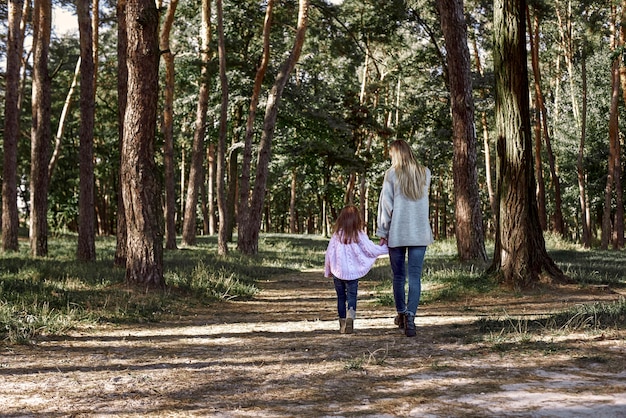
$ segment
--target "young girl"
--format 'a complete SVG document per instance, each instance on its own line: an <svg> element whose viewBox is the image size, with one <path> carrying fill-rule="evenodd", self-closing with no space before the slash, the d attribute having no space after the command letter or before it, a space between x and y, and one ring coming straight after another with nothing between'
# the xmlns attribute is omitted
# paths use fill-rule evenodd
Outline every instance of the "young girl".
<svg viewBox="0 0 626 418"><path fill-rule="evenodd" d="M388 253L387 245L377 245L371 241L364 231L364 226L358 209L350 204L342 209L334 226L333 233L325 255L325 277L332 277L337 295L337 305L340 327L340 333L351 334L353 329L353 322L356 316L356 307L358 287L358 279L367 274L378 257Z"/></svg>

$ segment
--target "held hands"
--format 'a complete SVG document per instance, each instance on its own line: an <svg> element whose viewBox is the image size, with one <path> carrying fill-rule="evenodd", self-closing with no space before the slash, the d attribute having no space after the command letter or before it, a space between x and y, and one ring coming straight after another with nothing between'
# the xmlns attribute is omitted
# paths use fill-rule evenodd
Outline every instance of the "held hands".
<svg viewBox="0 0 626 418"><path fill-rule="evenodd" d="M379 246L380 245L386 245L387 243L387 239L385 238L380 238Z"/></svg>

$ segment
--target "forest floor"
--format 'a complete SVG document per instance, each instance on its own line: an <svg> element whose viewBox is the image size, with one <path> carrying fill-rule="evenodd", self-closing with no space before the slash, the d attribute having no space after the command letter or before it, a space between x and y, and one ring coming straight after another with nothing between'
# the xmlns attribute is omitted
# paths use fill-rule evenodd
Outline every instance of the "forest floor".
<svg viewBox="0 0 626 418"><path fill-rule="evenodd" d="M3 345L0 355L0 417L172 417L195 416L234 417L336 417L347 416L374 417L487 417L617 417L626 415L626 330L554 331L483 334L475 320L520 315L527 317L559 311L569 306L591 301L614 301L624 296L607 289L565 287L523 295L482 296L453 303L421 305L417 317L418 337L408 339L393 324L394 308L377 305L372 282L360 282L358 311L354 334L339 335L334 289L318 270L283 275L258 283L261 290L253 300L218 302L194 314L153 324L111 325L76 331L67 336L43 338L33 345Z"/></svg>

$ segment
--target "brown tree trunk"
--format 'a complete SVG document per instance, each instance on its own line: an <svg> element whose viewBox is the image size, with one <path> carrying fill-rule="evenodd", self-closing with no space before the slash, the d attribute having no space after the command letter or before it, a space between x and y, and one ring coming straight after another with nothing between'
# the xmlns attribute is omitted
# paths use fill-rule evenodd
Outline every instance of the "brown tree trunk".
<svg viewBox="0 0 626 418"><path fill-rule="evenodd" d="M93 52L93 36L90 12L91 0L77 0L76 5L79 25L81 62L80 69L80 108L81 120L79 132L80 143L79 148L80 159L79 198L79 216L78 235L77 258L82 261L92 261L96 260L95 237L95 208L94 185L93 140L95 113L94 69Z"/></svg>
<svg viewBox="0 0 626 418"><path fill-rule="evenodd" d="M619 71L619 61L617 57L611 64L611 98L609 116L609 151L607 177L605 189L604 203L602 223L601 248L606 250L610 241L612 241L613 231L613 224L611 215L613 207L613 188L615 184L616 162L620 160L617 155L619 139L619 123L618 119L619 91L620 86L619 81L620 76ZM616 15L615 6L611 5L611 13L610 26L611 30L610 45L613 51L616 47Z"/></svg>
<svg viewBox="0 0 626 418"><path fill-rule="evenodd" d="M117 57L118 61L117 68L118 114L118 134L119 142L120 166L119 179L117 189L116 250L114 258L114 265L118 267L125 267L127 256L127 231L125 207L122 189L122 175L121 168L123 165L123 153L124 121L127 105L128 83L127 58L127 33L126 14L127 0L118 0L116 10L118 26L117 33Z"/></svg>
<svg viewBox="0 0 626 418"><path fill-rule="evenodd" d="M250 180L252 153L252 139L254 132L254 122L256 115L260 93L264 77L269 63L270 55L270 32L272 20L273 0L267 1L263 30L263 50L260 64L256 72L246 125L240 184L238 211L238 249L241 250L243 243L243 239L242 232L243 228L249 224L250 203Z"/></svg>
<svg viewBox="0 0 626 418"><path fill-rule="evenodd" d="M486 111L481 111L481 121L483 137L483 143L485 166L485 175L487 191L489 198L490 207L492 214L493 223L495 226L496 208L495 196L492 183L491 160L491 156L489 132ZM475 34L473 32L472 41L473 51L475 56L476 68L480 75L484 76L483 68L481 63L480 56ZM486 96L485 89L481 89L481 97L483 100Z"/></svg>
<svg viewBox="0 0 626 418"><path fill-rule="evenodd" d="M207 198L207 213L208 231L209 235L214 235L216 230L215 207L215 186L216 158L215 145L211 142L207 148L207 172L206 176Z"/></svg>
<svg viewBox="0 0 626 418"><path fill-rule="evenodd" d="M177 249L176 236L176 203L174 166L173 109L175 78L174 55L170 49L170 44L169 39L178 2L178 0L171 0L168 6L160 36L160 46L161 52L165 65L165 80L162 129L164 138L163 153L165 177L164 175L165 189L165 249Z"/></svg>
<svg viewBox="0 0 626 418"><path fill-rule="evenodd" d="M34 54L33 59L32 114L31 147L30 210L30 244L32 256L46 256L48 252L47 238L48 230L47 218L48 200L48 177L49 147L51 136L51 99L50 78L47 67L51 29L51 0L35 0L33 14L33 24L34 28L33 43Z"/></svg>
<svg viewBox="0 0 626 418"><path fill-rule="evenodd" d="M281 66L268 96L265 113L263 130L259 146L255 184L249 206L247 223L240 230L238 245L240 251L246 254L258 254L258 241L265 198L265 192L269 170L271 144L274 132L280 100L287 81L299 58L304 42L308 17L308 0L299 0L299 9L296 35L293 48L288 58Z"/></svg>
<svg viewBox="0 0 626 418"><path fill-rule="evenodd" d="M579 200L581 207L582 231L582 243L585 248L591 248L591 220L589 203L587 197L586 184L587 180L584 168L584 151L586 136L587 93L586 57L583 52L581 59L582 96L582 110L581 133L579 144L579 149L577 159L577 177L579 189Z"/></svg>
<svg viewBox="0 0 626 418"><path fill-rule="evenodd" d="M99 45L99 0L92 0L92 18L91 22L92 30L92 53L94 65L93 81L94 85L94 91L97 91L98 67Z"/></svg>
<svg viewBox="0 0 626 418"><path fill-rule="evenodd" d="M542 231L548 230L546 207L546 202L545 183L543 175L542 150L542 115L540 107L540 97L541 91L539 71L539 46L537 41L539 36L538 29L538 18L535 14L535 22L537 26L533 28L528 6L526 10L531 56L531 60L533 72L534 96L535 103L534 110L534 142L535 146L534 159L535 176L537 184L537 190L536 194L539 220ZM532 29L536 29L534 33Z"/></svg>
<svg viewBox="0 0 626 418"><path fill-rule="evenodd" d="M448 81L450 93L454 147L453 168L455 199L456 238L458 255L461 260L487 261L478 187L477 158L472 91L469 50L467 43L467 29L463 13L463 0L442 0L436 2L439 13L447 51L447 67L456 69L448 72Z"/></svg>
<svg viewBox="0 0 626 418"><path fill-rule="evenodd" d="M541 136L545 139L547 153L548 157L552 183L554 187L554 200L555 210L553 220L553 225L554 231L563 236L565 235L565 227L562 212L562 201L560 181L557 168L556 161L551 144L551 139L549 133L547 117L547 111L541 85L541 75L539 63L539 44L540 40L539 27L539 17L535 13L534 20L534 30L531 30L530 17L528 18L529 24L529 33L531 41L532 60L532 64L535 82L535 91L536 103L538 110L538 123L540 123L537 132L539 136L539 141L541 144ZM545 197L544 195L543 211L545 216ZM542 177L541 182L544 182Z"/></svg>
<svg viewBox="0 0 626 418"><path fill-rule="evenodd" d="M165 284L163 274L163 247L161 201L158 197L161 193L156 177L156 168L154 157L157 107L158 99L158 71L159 53L158 34L159 16L154 0L128 0L127 5L127 20L128 48L127 52L128 72L128 91L126 112L124 122L124 133L122 153L122 187L125 206L127 226L127 245L126 280L128 284L150 288L163 288Z"/></svg>
<svg viewBox="0 0 626 418"><path fill-rule="evenodd" d="M297 171L294 166L291 171L291 176L290 199L290 208L289 212L290 226L289 230L291 234L297 233L296 213L297 185Z"/></svg>
<svg viewBox="0 0 626 418"><path fill-rule="evenodd" d="M203 171L202 167L204 152L204 137L206 129L206 123L208 107L209 94L208 65L210 58L209 46L211 38L211 33L210 18L211 14L210 5L210 0L202 0L202 21L201 36L202 40L201 55L202 68L200 78L200 84L196 114L196 118L189 175L186 196L183 220L182 241L183 246L194 245L196 240L196 218L199 188Z"/></svg>
<svg viewBox="0 0 626 418"><path fill-rule="evenodd" d="M20 248L18 242L19 216L17 202L17 147L20 135L20 123L19 90L21 57L23 49L23 39L20 27L22 19L22 11L24 0L8 0L8 31L6 65L6 83L4 117L3 155L2 210L2 251L16 251Z"/></svg>
<svg viewBox="0 0 626 418"><path fill-rule="evenodd" d="M226 138L228 123L228 82L226 74L226 57L223 18L222 0L216 0L218 31L218 41L219 73L221 91L222 89L221 99L219 134L217 156L217 169L216 173L217 189L217 198L219 219L218 232L218 255L226 255L228 252L228 215L226 210L225 177L226 172L225 168Z"/></svg>
<svg viewBox="0 0 626 418"><path fill-rule="evenodd" d="M226 212L228 216L228 228L227 232L228 242L232 242L237 219L237 202L239 183L238 179L239 175L238 158L240 150L243 146L243 142L241 136L241 129L243 121L243 115L244 103L239 103L235 108L231 128L232 136L231 145L227 152L227 158L228 162L227 167L228 172L227 179L227 189Z"/></svg>
<svg viewBox="0 0 626 418"><path fill-rule="evenodd" d="M616 244L617 248L623 248L625 243L624 230L624 201L621 176L622 178L621 149L621 142L617 143L618 148L616 166L617 171L616 174L617 197L616 201L618 206L616 212L616 231L617 237ZM624 48L626 44L626 0L622 0L621 8L620 41L620 47ZM620 67L620 78L624 102L626 103L626 64L622 59Z"/></svg>
<svg viewBox="0 0 626 418"><path fill-rule="evenodd" d="M55 145L48 166L48 181L51 181L57 163L60 156L63 135L64 133L66 118L72 102L72 97L75 89L78 84L78 79L80 74L81 60L79 55L75 69L74 74L70 88L66 97L62 111L59 120L57 131L55 138Z"/></svg>
<svg viewBox="0 0 626 418"><path fill-rule="evenodd" d="M547 253L538 217L535 190L536 185L532 165L532 142L528 96L528 74L525 42L526 32L524 16L526 5L524 0L494 0L494 60L496 87L497 152L498 156L497 173L498 218L493 263L489 270L497 275L503 284L513 288L528 288L538 285L541 275L545 274L555 280L566 280L566 278Z"/></svg>

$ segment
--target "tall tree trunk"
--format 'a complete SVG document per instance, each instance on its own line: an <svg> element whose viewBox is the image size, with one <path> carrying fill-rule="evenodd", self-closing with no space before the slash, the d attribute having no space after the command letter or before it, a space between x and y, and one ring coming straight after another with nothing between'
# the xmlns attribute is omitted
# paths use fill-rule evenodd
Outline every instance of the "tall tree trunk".
<svg viewBox="0 0 626 418"><path fill-rule="evenodd" d="M571 0L568 0L568 7L565 19L563 19L561 10L559 0L555 0L555 9L558 22L558 27L561 39L561 43L563 51L563 55L567 69L570 88L570 96L573 116L578 132L581 128L581 117L576 92L574 68L573 62L574 58L574 47L571 16L572 16L572 9ZM558 88L561 83L557 83L555 94L555 108L558 112L558 101L559 95ZM560 60L557 56L557 78L560 74ZM555 113L555 119L558 123L558 113Z"/></svg>
<svg viewBox="0 0 626 418"><path fill-rule="evenodd" d="M160 46L161 52L165 65L165 80L162 130L164 138L163 152L165 176L164 175L165 189L165 249L177 249L176 236L176 208L174 146L173 129L174 125L173 120L173 110L175 79L174 55L170 48L170 34L173 23L178 2L178 0L171 0L168 6L165 18L160 35Z"/></svg>
<svg viewBox="0 0 626 418"><path fill-rule="evenodd" d="M455 197L456 238L458 255L461 260L487 261L478 187L477 158L470 62L470 57L467 42L467 27L463 16L463 0L442 0L435 3L439 11L447 52L447 66L456 70L448 72L448 81L450 93L454 146L453 169Z"/></svg>
<svg viewBox="0 0 626 418"><path fill-rule="evenodd" d="M295 167L292 167L291 172L290 202L289 217L290 221L290 225L289 230L291 234L297 234L296 210L297 188L297 171Z"/></svg>
<svg viewBox="0 0 626 418"><path fill-rule="evenodd" d="M535 168L535 176L537 184L537 190L536 194L539 220L542 231L546 231L548 227L547 220L546 202L545 183L543 175L542 150L542 115L540 107L540 97L541 93L539 65L539 46L537 41L539 37L538 28L538 17L535 13L535 22L537 25L534 29L531 20L528 5L526 11L527 15L527 21L533 73L534 95L534 138L535 150L534 154Z"/></svg>
<svg viewBox="0 0 626 418"><path fill-rule="evenodd" d="M258 241L265 198L265 193L268 175L272 140L274 132L280 100L287 81L297 62L301 53L304 42L308 17L308 0L299 0L299 9L296 35L293 48L288 58L281 66L268 96L265 113L263 131L261 137L257 159L257 168L254 188L249 204L247 224L240 230L239 249L245 254L258 254Z"/></svg>
<svg viewBox="0 0 626 418"><path fill-rule="evenodd" d="M94 87L94 91L97 91L98 79L98 70L99 42L99 0L92 0L92 17L91 21L92 31L92 53L94 65L93 79Z"/></svg>
<svg viewBox="0 0 626 418"><path fill-rule="evenodd" d="M201 34L202 43L201 50L201 58L202 66L198 99L194 134L191 159L183 220L182 245L194 245L196 240L196 218L199 188L203 172L202 168L204 152L204 138L206 130L206 123L208 107L209 93L208 66L210 55L211 28L210 21L211 13L210 6L210 0L202 0L202 11Z"/></svg>
<svg viewBox="0 0 626 418"><path fill-rule="evenodd" d="M232 138L231 145L227 151L227 168L228 172L227 179L227 189L226 212L228 216L227 242L232 242L234 233L234 228L236 224L237 208L236 210L239 184L238 177L239 172L238 161L238 157L241 149L244 145L241 136L244 104L242 102L237 104L234 110L233 119L231 125Z"/></svg>
<svg viewBox="0 0 626 418"><path fill-rule="evenodd" d="M128 72L128 91L126 112L124 122L124 133L122 153L122 185L127 225L127 246L126 279L128 284L149 288L163 288L165 284L163 273L163 247L161 203L158 197L161 193L156 177L155 152L156 121L158 97L158 71L159 53L158 34L159 16L154 0L129 0L127 4L127 20L128 48L127 52Z"/></svg>
<svg viewBox="0 0 626 418"><path fill-rule="evenodd" d="M496 94L497 149L498 153L497 175L498 220L493 262L489 270L497 275L504 284L513 288L528 288L538 285L542 272L555 280L566 280L566 278L547 253L545 243L539 223L535 193L535 180L532 165L532 139L529 114L527 57L526 52L526 32L524 16L526 5L524 0L494 0L494 58Z"/></svg>
<svg viewBox="0 0 626 418"><path fill-rule="evenodd" d="M207 207L208 235L214 235L216 230L215 207L215 186L216 158L215 145L211 142L207 148L206 159L207 165L206 176L207 198Z"/></svg>
<svg viewBox="0 0 626 418"><path fill-rule="evenodd" d="M124 120L127 106L128 84L127 55L127 48L128 42L126 16L127 0L118 0L116 10L118 24L117 35L117 57L118 61L117 68L118 114L118 136L119 140L120 168L118 179L117 194L116 239L116 250L114 258L114 265L118 267L125 267L127 256L127 226L124 200L122 190L123 178L122 180L123 154Z"/></svg>
<svg viewBox="0 0 626 418"><path fill-rule="evenodd" d="M495 196L492 183L491 162L491 156L489 132L486 111L481 111L481 121L483 136L483 143L485 166L485 176L490 206L492 213L492 218L495 226L496 210L496 205ZM484 73L480 58L480 55L475 34L474 32L471 38L476 65L476 68L480 75L484 77ZM486 96L485 89L481 89L481 97L483 100Z"/></svg>
<svg viewBox="0 0 626 418"><path fill-rule="evenodd" d="M33 23L34 27L33 46L34 51L33 60L32 120L31 141L31 147L30 210L30 244L32 256L46 256L48 252L47 238L48 230L47 218L48 200L48 177L49 147L51 136L51 99L50 78L47 67L51 30L51 0L35 0L33 14Z"/></svg>
<svg viewBox="0 0 626 418"><path fill-rule="evenodd" d="M624 230L624 201L621 176L622 178L621 150L620 152L619 149L617 155L620 160L616 161L616 168L620 171L616 172L617 198L617 202L618 206L616 212L616 227L617 239L616 244L618 248L623 248L625 243ZM621 8L620 41L620 47L623 48L626 46L626 0L622 0ZM620 78L624 103L626 103L626 63L622 58L620 68ZM618 147L622 147L618 141Z"/></svg>
<svg viewBox="0 0 626 418"><path fill-rule="evenodd" d="M80 143L79 148L80 159L79 196L79 216L78 235L77 258L83 261L92 261L96 260L95 239L95 208L94 185L93 140L95 113L94 69L92 20L90 14L91 0L77 0L76 5L79 25L81 62L80 69L80 108L81 120L79 132Z"/></svg>
<svg viewBox="0 0 626 418"><path fill-rule="evenodd" d="M581 61L582 95L582 115L581 134L579 143L579 147L577 159L577 177L579 189L579 200L581 207L582 229L582 243L585 248L591 248L591 222L590 207L587 196L586 186L587 180L584 168L584 152L586 136L587 102L587 83L586 60L585 54L583 52Z"/></svg>
<svg viewBox="0 0 626 418"><path fill-rule="evenodd" d="M66 118L70 108L74 91L78 83L78 78L80 74L81 60L79 55L76 65L71 85L65 100L63 108L60 117L55 138L55 145L48 166L48 181L51 181L57 163L60 156L63 134L64 134Z"/></svg>
<svg viewBox="0 0 626 418"><path fill-rule="evenodd" d="M538 128L537 133L539 137L539 141L541 144L541 137L545 140L552 182L554 189L554 200L555 210L553 218L553 225L554 231L563 236L565 235L565 229L562 212L562 199L560 182L555 157L552 149L548 126L547 113L544 96L541 86L541 75L539 63L539 44L540 40L539 27L539 18L536 12L533 21L534 23L532 27L530 21L530 15L528 17L530 41L532 54L532 65L535 82L535 91L536 103L538 110ZM545 200L543 210L545 216ZM534 26L534 30L530 29ZM537 169L538 173L541 170Z"/></svg>
<svg viewBox="0 0 626 418"><path fill-rule="evenodd" d="M268 0L266 6L266 10L263 29L263 50L259 66L256 73L251 97L246 125L240 184L238 211L238 249L242 251L243 241L242 231L250 222L250 208L249 203L251 166L252 154L252 139L254 132L254 122L258 105L260 93L264 77L269 63L270 55L270 31L272 22L273 0Z"/></svg>
<svg viewBox="0 0 626 418"><path fill-rule="evenodd" d="M19 88L21 57L23 50L23 39L20 24L22 20L22 12L24 0L8 0L8 31L6 65L6 81L4 119L2 197L2 251L15 251L19 249L18 239L19 221L17 201L17 147L20 135L20 125Z"/></svg>
<svg viewBox="0 0 626 418"><path fill-rule="evenodd" d="M611 217L613 206L613 188L615 184L615 165L619 158L617 154L619 139L619 125L618 116L619 90L620 86L619 81L620 76L619 71L619 61L616 57L611 64L611 96L609 116L609 151L607 177L605 189L604 204L602 222L601 249L607 249L613 235L613 225ZM615 51L616 45L616 13L615 6L611 4L611 12L610 27L611 31L610 42L611 49Z"/></svg>
<svg viewBox="0 0 626 418"><path fill-rule="evenodd" d="M226 74L226 57L223 18L222 0L216 0L218 31L218 41L219 74L222 97L220 112L219 134L217 156L217 170L216 174L217 188L217 197L219 221L218 230L218 255L226 255L228 252L228 215L226 209L225 176L226 172L225 167L226 138L228 123L228 82Z"/></svg>

